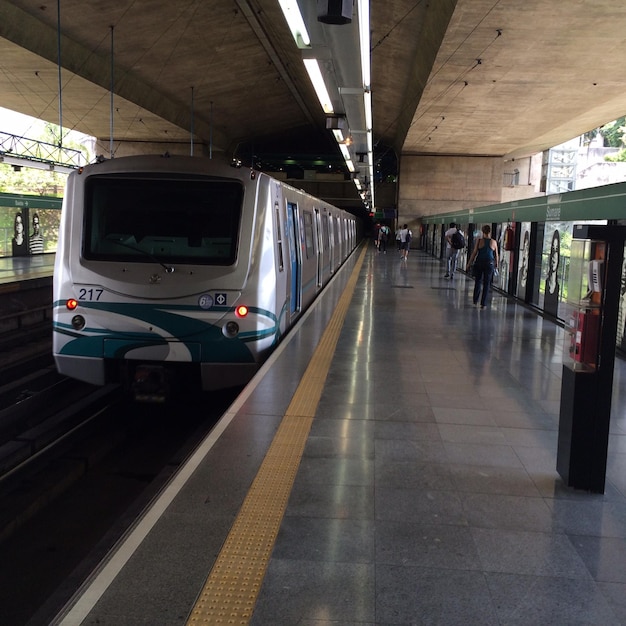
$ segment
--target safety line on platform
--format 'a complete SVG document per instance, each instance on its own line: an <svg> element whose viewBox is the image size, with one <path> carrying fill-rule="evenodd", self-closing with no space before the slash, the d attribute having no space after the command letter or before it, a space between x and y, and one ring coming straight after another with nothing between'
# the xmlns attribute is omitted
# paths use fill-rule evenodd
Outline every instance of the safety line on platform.
<svg viewBox="0 0 626 626"><path fill-rule="evenodd" d="M254 480L235 521L187 621L187 625L208 624L249 624L288 501L313 420L366 252L364 248L320 342L287 409L275 436Z"/></svg>

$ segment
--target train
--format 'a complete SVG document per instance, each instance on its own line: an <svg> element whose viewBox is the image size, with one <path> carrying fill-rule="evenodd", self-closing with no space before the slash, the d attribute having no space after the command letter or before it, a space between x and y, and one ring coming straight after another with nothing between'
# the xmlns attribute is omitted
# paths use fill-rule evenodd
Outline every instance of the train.
<svg viewBox="0 0 626 626"><path fill-rule="evenodd" d="M362 225L357 216L312 196L262 172L205 157L145 155L100 160L70 174L65 188L53 282L53 357L59 374L96 385L120 384L131 391L137 400L164 401L178 385L209 391L245 385L359 244Z"/></svg>

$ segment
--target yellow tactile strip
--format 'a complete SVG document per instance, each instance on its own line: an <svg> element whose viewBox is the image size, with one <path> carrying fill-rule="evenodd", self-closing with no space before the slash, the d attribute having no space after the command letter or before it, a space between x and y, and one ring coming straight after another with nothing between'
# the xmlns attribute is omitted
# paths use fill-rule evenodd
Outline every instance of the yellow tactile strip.
<svg viewBox="0 0 626 626"><path fill-rule="evenodd" d="M248 624L251 617L287 503L345 317L350 303L366 250L364 248L330 321L284 416L272 443L193 609L186 624Z"/></svg>

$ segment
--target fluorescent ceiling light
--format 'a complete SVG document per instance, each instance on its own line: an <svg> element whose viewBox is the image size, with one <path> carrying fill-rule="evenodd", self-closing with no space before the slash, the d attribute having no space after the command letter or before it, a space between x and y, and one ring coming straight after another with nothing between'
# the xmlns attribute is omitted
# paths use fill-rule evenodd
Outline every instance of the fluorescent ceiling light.
<svg viewBox="0 0 626 626"><path fill-rule="evenodd" d="M342 143L344 142L346 138L344 137L343 130L341 129L333 129L333 134L335 138L338 143Z"/></svg>
<svg viewBox="0 0 626 626"><path fill-rule="evenodd" d="M370 72L370 23L369 0L358 0L359 35L361 63L363 85L367 90L370 86L371 81Z"/></svg>
<svg viewBox="0 0 626 626"><path fill-rule="evenodd" d="M330 97L325 85L317 59L304 58L303 61L308 73L321 105L325 113L329 114L334 112Z"/></svg>
<svg viewBox="0 0 626 626"><path fill-rule="evenodd" d="M339 144L339 147L341 152L343 156L346 161L352 158L349 151L346 145L344 144Z"/></svg>
<svg viewBox="0 0 626 626"><path fill-rule="evenodd" d="M371 70L370 13L369 0L358 0L359 34L360 51L362 78L364 90L364 106L367 136L368 155L369 165L369 186L371 205L372 209L375 206L374 201L374 187L373 146L372 131L373 127L371 93Z"/></svg>
<svg viewBox="0 0 626 626"><path fill-rule="evenodd" d="M366 131L370 131L373 127L372 114L372 108L371 91L365 91L364 96L365 121L366 125Z"/></svg>
<svg viewBox="0 0 626 626"><path fill-rule="evenodd" d="M347 159L346 162L347 167L350 172L356 172L355 167L351 159Z"/></svg>
<svg viewBox="0 0 626 626"><path fill-rule="evenodd" d="M296 0L279 0L279 3L296 44L301 49L310 47L311 41Z"/></svg>

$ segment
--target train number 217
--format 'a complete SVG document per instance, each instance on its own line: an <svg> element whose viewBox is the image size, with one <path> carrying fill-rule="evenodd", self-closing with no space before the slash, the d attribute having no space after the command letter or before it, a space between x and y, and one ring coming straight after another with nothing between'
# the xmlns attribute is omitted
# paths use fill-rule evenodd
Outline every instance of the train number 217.
<svg viewBox="0 0 626 626"><path fill-rule="evenodd" d="M99 288L79 288L79 300L99 301L104 289Z"/></svg>

